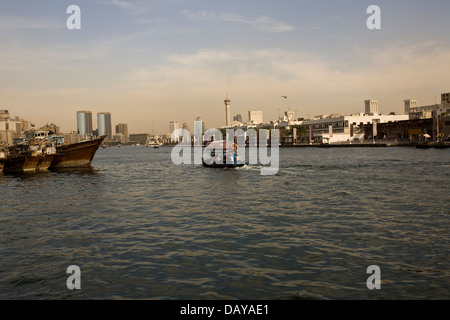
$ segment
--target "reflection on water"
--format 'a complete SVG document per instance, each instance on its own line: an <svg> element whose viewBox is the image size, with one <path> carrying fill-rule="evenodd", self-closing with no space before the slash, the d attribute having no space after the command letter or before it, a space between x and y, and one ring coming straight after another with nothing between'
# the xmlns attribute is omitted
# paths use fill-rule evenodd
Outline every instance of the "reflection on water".
<svg viewBox="0 0 450 320"><path fill-rule="evenodd" d="M449 298L449 206L450 150L418 150L410 148L388 148L280 149L280 170L276 176L260 176L260 166L247 166L237 169L213 169L195 165L172 165L169 148L122 147L97 150L93 169L61 170L30 174L0 175L1 200L0 267L0 299L90 298L175 299L433 299ZM82 270L82 290L74 293L66 288L66 268L74 263ZM370 291L366 286L368 265L380 265L382 276L382 290Z"/></svg>

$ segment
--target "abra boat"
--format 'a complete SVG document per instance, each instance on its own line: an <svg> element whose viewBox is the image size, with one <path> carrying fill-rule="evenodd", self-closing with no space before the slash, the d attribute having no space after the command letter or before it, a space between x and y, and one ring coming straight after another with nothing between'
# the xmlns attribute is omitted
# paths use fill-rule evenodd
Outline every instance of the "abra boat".
<svg viewBox="0 0 450 320"><path fill-rule="evenodd" d="M209 154L211 156L202 159L202 164L204 167L215 168L233 168L242 167L249 163L247 163L240 161L237 155L237 147L235 143L228 142L222 141L216 141L209 144L205 150L205 154ZM227 150L232 152L232 154L227 154Z"/></svg>

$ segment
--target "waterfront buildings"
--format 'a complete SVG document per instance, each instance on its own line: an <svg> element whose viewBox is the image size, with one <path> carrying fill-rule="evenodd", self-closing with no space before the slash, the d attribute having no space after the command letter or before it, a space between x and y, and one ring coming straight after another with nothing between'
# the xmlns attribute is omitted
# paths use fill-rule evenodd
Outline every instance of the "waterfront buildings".
<svg viewBox="0 0 450 320"><path fill-rule="evenodd" d="M8 110L0 110L0 143L12 144L14 139L18 138L22 135L24 131L30 130L30 122L26 120L22 119L18 117L11 117Z"/></svg>
<svg viewBox="0 0 450 320"><path fill-rule="evenodd" d="M378 101L376 100L365 100L365 114L371 115L375 114L378 114Z"/></svg>
<svg viewBox="0 0 450 320"><path fill-rule="evenodd" d="M198 117L194 120L197 122L201 122L201 133L203 134L205 131L206 130L204 121L203 120L201 117Z"/></svg>
<svg viewBox="0 0 450 320"><path fill-rule="evenodd" d="M181 124L176 121L170 121L169 126L169 133L171 136L174 132L175 131L175 135L174 135L172 140L174 141L178 141L179 139L179 133L175 130L179 129L181 129Z"/></svg>
<svg viewBox="0 0 450 320"><path fill-rule="evenodd" d="M263 111L248 111L248 116L250 125L251 124L259 124L263 123Z"/></svg>
<svg viewBox="0 0 450 320"><path fill-rule="evenodd" d="M417 100L407 99L409 100L404 100L404 109L406 114L408 114L410 119L423 119L432 118L434 114L441 115L441 114L450 112L450 93L441 93L441 103L439 104L437 103L433 105L419 106Z"/></svg>
<svg viewBox="0 0 450 320"><path fill-rule="evenodd" d="M123 123L119 123L121 124L116 125L115 129L116 133L113 137L115 139L119 140L121 144L122 143L128 143L129 141L128 124Z"/></svg>
<svg viewBox="0 0 450 320"><path fill-rule="evenodd" d="M77 130L79 135L83 138L85 138L93 134L92 117L92 112L90 111L77 111Z"/></svg>
<svg viewBox="0 0 450 320"><path fill-rule="evenodd" d="M129 141L130 143L134 143L145 144L149 136L150 135L146 133L143 133L139 134L130 134L129 137Z"/></svg>
<svg viewBox="0 0 450 320"><path fill-rule="evenodd" d="M99 136L107 135L106 139L108 140L112 140L113 138L112 126L111 121L111 113L109 112L99 112L101 113L97 113L98 133L98 137Z"/></svg>
<svg viewBox="0 0 450 320"><path fill-rule="evenodd" d="M237 115L233 117L233 121L234 121L238 122L243 123L243 119L241 114L237 114Z"/></svg>
<svg viewBox="0 0 450 320"><path fill-rule="evenodd" d="M371 124L374 122L380 123L387 123L399 121L408 120L409 118L408 114L400 115L391 114L387 115L378 113L378 102L375 100L365 100L365 109L366 113L362 113L349 115L327 115L319 116L313 119L303 121L302 124L310 128L311 134L311 138L316 142L325 139L329 140L330 143L357 140L363 140L366 136L364 131L362 129L364 125Z"/></svg>

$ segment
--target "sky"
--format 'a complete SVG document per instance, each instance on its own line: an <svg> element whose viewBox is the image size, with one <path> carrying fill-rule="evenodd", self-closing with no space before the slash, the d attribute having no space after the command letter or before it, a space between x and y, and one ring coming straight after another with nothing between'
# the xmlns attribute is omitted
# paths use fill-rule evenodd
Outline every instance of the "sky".
<svg viewBox="0 0 450 320"><path fill-rule="evenodd" d="M76 130L76 111L89 110L94 114L93 124L97 128L96 113L111 112L113 126L119 123L128 123L130 133L168 133L170 120L185 123L192 129L196 117L202 117L208 129L225 125L225 110L224 99L228 96L231 101L231 115L241 114L246 121L250 110L263 110L265 121L276 120L279 112L294 111L297 118L334 113L345 115L364 111L364 100L377 99L381 113L403 113L403 99L417 99L419 105L428 105L440 100L441 93L450 91L450 18L450 0L419 1L415 0L320 0L314 1L292 0L70 0L10 1L0 0L0 109L8 109L11 115L21 117L40 125L55 123L65 132ZM366 11L371 4L380 7L380 29L370 30L366 24L373 14ZM80 8L80 29L68 29L67 24L73 12L66 9L72 4Z"/></svg>

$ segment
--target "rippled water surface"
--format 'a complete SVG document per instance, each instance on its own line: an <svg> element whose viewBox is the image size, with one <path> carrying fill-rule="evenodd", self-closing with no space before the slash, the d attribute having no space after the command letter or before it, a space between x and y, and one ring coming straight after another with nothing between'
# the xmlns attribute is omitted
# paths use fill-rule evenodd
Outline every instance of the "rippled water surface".
<svg viewBox="0 0 450 320"><path fill-rule="evenodd" d="M450 299L450 192L450 150L402 148L386 148L280 149L280 170L276 176L260 176L260 166L248 166L238 169L210 169L195 165L173 165L170 156L171 148L130 147L98 149L92 169L15 175L0 175L0 299ZM68 290L66 268L77 264L81 270L81 290ZM369 290L366 285L370 264L381 268L381 290Z"/></svg>

